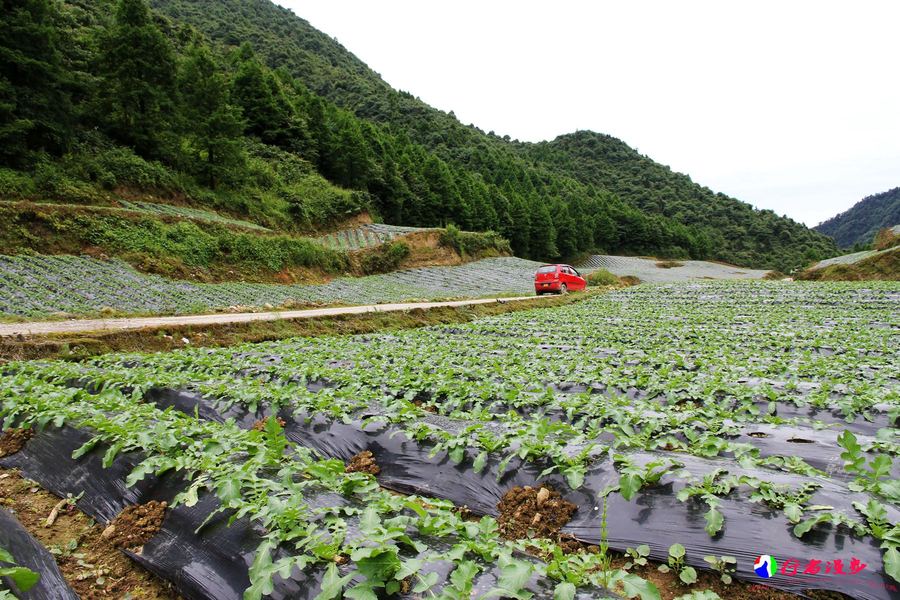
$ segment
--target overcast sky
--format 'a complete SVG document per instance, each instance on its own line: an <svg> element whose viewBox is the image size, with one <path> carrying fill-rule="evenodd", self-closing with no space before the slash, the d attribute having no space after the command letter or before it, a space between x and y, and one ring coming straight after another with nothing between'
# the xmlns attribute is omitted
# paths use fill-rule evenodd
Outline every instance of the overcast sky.
<svg viewBox="0 0 900 600"><path fill-rule="evenodd" d="M412 0L278 0L282 4L340 42L392 85L487 131L530 141L547 140L571 131L587 129L614 135L653 159L691 176L695 182L813 226L865 197L900 185L900 2L842 1L614 1L455 0L451 2Z"/></svg>

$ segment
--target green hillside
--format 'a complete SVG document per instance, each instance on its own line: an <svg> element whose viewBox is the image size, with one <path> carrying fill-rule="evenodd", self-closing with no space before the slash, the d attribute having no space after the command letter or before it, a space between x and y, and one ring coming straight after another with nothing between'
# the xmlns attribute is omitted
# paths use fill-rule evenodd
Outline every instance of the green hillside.
<svg viewBox="0 0 900 600"><path fill-rule="evenodd" d="M781 257L781 265L801 266L810 256L834 254L833 243L790 218L777 216L772 210L756 210L748 204L694 183L689 176L677 173L641 154L616 138L587 131L579 131L544 143L524 145L525 151L557 172L569 174L585 184L612 191L620 198L648 213L659 214L690 226L704 230L709 237L717 257L741 265L765 264L766 257ZM802 248L806 254L797 251Z"/></svg>
<svg viewBox="0 0 900 600"><path fill-rule="evenodd" d="M612 139L583 132L546 144L524 144L487 134L388 86L376 73L326 35L286 10L264 0L154 0L152 14L141 0L74 0L58 4L45 0L27 0L4 12L0 85L0 197L115 206L119 197L149 194L189 208L212 209L230 218L249 221L277 233L316 233L366 209L390 224L431 227L453 223L467 230L495 230L509 239L516 255L543 261L588 252L719 259L750 266L785 269L836 253L832 242L791 221L706 190L616 141L612 152L592 140Z"/></svg>
<svg viewBox="0 0 900 600"><path fill-rule="evenodd" d="M900 186L884 192L866 197L846 211L816 226L815 230L832 238L843 248L852 248L856 246L867 246L871 244L876 234L880 229L887 228L900 224Z"/></svg>

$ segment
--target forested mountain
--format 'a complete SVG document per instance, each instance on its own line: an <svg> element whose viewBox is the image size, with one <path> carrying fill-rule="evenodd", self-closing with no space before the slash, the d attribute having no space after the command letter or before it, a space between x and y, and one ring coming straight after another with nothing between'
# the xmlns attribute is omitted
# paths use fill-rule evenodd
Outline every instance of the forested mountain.
<svg viewBox="0 0 900 600"><path fill-rule="evenodd" d="M869 196L860 201L846 211L816 226L815 230L832 238L843 248L851 248L855 246L868 246L881 228L888 228L900 224L900 186L882 193Z"/></svg>
<svg viewBox="0 0 900 600"><path fill-rule="evenodd" d="M426 226L454 223L466 229L500 231L519 256L547 260L588 251L718 259L759 267L786 268L835 253L832 242L796 223L707 190L606 136L582 132L540 144L525 144L487 134L390 87L377 74L333 40L287 10L264 0L152 0L153 12L140 0L72 0L58 4L45 0L3 2L4 35L0 45L0 185L0 194L27 197L42 195L94 202L93 189L147 191L250 216L269 227L302 232L367 208L389 223Z"/></svg>

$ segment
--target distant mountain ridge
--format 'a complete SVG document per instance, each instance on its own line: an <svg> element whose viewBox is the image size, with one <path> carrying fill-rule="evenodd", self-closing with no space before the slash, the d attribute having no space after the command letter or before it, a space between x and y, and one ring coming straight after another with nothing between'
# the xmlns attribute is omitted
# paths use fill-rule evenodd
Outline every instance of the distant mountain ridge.
<svg viewBox="0 0 900 600"><path fill-rule="evenodd" d="M832 238L843 248L851 248L857 245L867 245L871 243L876 234L880 229L887 228L900 224L900 186L884 192L868 196L847 210L825 221L813 228L817 231Z"/></svg>

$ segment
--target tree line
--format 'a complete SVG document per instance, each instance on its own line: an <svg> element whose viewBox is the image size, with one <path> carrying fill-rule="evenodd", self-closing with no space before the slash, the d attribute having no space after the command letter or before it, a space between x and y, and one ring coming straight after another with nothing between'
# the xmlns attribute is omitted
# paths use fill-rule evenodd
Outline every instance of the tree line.
<svg viewBox="0 0 900 600"><path fill-rule="evenodd" d="M654 201L637 202L605 180L588 177L543 155L520 151L516 145L425 111L415 120L398 91L378 91L388 101L372 106L346 107L321 89L321 78L330 76L329 90L356 84L339 69L302 81L295 62L272 60L275 44L263 44L263 55L247 39L259 40L253 21L219 3L200 3L202 18L235 21L245 34L210 40L197 24L180 21L180 13L198 15L196 7L181 1L162 2L176 18L168 18L152 10L144 0L54 3L49 0L2 0L4 37L0 41L0 162L7 167L27 171L37 163L74 152L89 152L102 141L131 149L140 156L186 174L210 189L242 189L256 185L247 167L249 142L268 145L302 158L336 185L366 193L374 210L388 223L418 226L456 225L467 230L494 230L509 239L516 255L544 261L589 252L648 254L674 257L715 258L775 267L782 257L765 250L766 231L736 231L736 242L705 221L652 209ZM805 239L796 239L796 252L825 252ZM325 43L315 42L322 53L330 52ZM751 250L735 250L750 240ZM646 195L662 197L649 186ZM690 208L703 197L683 203Z"/></svg>

